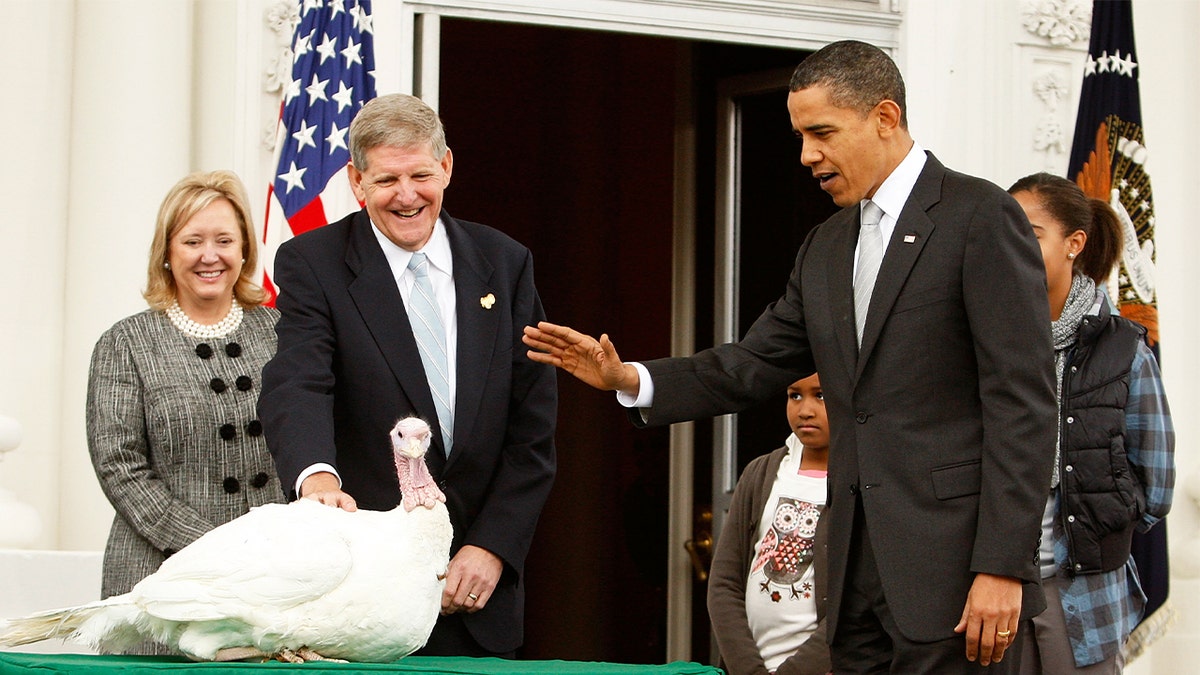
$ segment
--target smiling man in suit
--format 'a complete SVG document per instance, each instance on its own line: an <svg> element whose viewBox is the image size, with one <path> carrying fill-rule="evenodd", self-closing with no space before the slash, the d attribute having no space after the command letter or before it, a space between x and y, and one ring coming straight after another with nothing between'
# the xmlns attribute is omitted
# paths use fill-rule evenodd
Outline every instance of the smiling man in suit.
<svg viewBox="0 0 1200 675"><path fill-rule="evenodd" d="M914 142L907 129L904 83L892 59L865 42L848 41L831 44L805 59L793 74L787 104L794 130L803 143L801 159L842 210L813 230L800 249L788 286L739 341L682 358L623 364L606 334L599 339L547 322L525 330L531 358L563 368L596 388L616 390L637 424L662 424L735 412L764 400L796 379L820 370L832 436L829 470L828 617L834 670L838 673L900 673L1017 672L1021 636L1030 617L1044 609L1036 558L1040 523L1054 452L1055 404L1043 267L1038 246L1018 205L994 184L949 170Z"/></svg>
<svg viewBox="0 0 1200 675"><path fill-rule="evenodd" d="M512 656L523 640L524 562L555 473L556 376L553 368L526 359L520 339L522 327L544 318L529 250L494 228L452 218L441 206L454 161L437 114L415 97L395 93L369 101L351 123L349 176L353 191L366 208L339 221L297 237L280 247L274 267L279 289L278 352L264 370L259 412L281 480L292 498L310 498L340 509L390 510L401 501L388 432L398 419L414 415L426 419L435 433L426 461L446 497L455 535L439 620L422 655Z"/></svg>

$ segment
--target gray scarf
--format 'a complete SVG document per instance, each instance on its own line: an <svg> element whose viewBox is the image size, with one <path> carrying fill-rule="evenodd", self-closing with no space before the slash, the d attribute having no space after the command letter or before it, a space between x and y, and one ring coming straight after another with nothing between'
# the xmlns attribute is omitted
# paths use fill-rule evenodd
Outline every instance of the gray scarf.
<svg viewBox="0 0 1200 675"><path fill-rule="evenodd" d="M1059 318L1052 322L1051 329L1055 357L1057 406L1060 420L1062 411L1063 378L1067 352L1075 343L1079 325L1083 317L1096 301L1096 285L1093 279L1085 275L1077 274L1073 276L1072 283L1065 305ZM1061 425L1059 425L1059 433L1056 439L1056 450L1051 482L1051 488L1056 488L1060 481Z"/></svg>

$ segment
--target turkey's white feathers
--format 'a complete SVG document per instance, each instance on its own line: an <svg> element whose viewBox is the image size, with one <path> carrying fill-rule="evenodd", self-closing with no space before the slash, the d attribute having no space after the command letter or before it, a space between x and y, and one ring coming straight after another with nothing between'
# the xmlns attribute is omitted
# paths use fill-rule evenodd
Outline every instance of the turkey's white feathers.
<svg viewBox="0 0 1200 675"><path fill-rule="evenodd" d="M0 622L0 645L13 646L55 637L67 637L106 652L119 651L149 637L176 648L193 659L212 661L223 648L254 647L269 655L307 648L327 658L389 663L424 645L438 617L452 534L448 511L442 502L409 511L402 506L386 512L360 510L352 513L304 499L284 505L265 505L211 531L166 560L158 571L138 583L129 593L88 604Z"/></svg>

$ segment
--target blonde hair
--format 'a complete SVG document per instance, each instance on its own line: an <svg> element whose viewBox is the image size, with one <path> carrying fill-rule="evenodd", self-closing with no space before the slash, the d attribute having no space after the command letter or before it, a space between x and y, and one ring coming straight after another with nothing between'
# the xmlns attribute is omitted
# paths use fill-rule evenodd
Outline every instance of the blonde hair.
<svg viewBox="0 0 1200 675"><path fill-rule="evenodd" d="M167 194L160 207L150 248L147 283L143 296L152 308L165 311L175 300L177 291L173 274L165 265L171 239L181 226L202 210L220 198L228 201L236 214L242 239L242 254L244 261L239 277L234 286L234 296L243 307L252 308L262 304L266 298L266 292L252 279L257 269L257 239L253 230L245 187L236 174L226 170L190 173L174 185Z"/></svg>

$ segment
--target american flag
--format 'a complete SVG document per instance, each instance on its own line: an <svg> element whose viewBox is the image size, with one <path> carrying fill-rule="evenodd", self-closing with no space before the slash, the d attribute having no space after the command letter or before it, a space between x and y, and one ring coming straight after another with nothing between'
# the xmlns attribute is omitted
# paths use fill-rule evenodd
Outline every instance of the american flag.
<svg viewBox="0 0 1200 675"><path fill-rule="evenodd" d="M281 244L294 236L328 223L362 207L350 189L345 169L349 160L348 133L350 122L365 102L375 97L373 45L373 32L369 0L296 0L302 4L292 43L293 63L291 80L284 90L276 141L275 177L268 191L267 211L263 228L264 287L274 301L277 291L271 280L275 250Z"/></svg>

